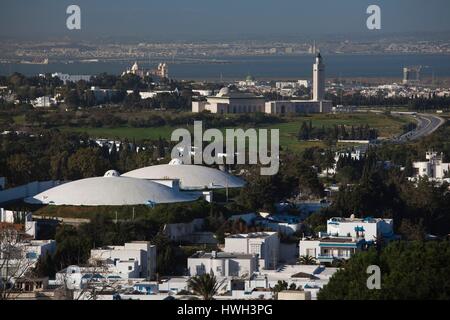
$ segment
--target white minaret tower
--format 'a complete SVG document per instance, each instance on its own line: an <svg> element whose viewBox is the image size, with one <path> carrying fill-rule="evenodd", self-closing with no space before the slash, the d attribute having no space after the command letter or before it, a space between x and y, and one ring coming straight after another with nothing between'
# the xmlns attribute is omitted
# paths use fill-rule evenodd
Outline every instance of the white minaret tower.
<svg viewBox="0 0 450 320"><path fill-rule="evenodd" d="M316 61L314 65L313 66L313 100L316 101L321 101L324 99L325 89L325 65L323 64L322 57L320 53L318 53L316 57Z"/></svg>

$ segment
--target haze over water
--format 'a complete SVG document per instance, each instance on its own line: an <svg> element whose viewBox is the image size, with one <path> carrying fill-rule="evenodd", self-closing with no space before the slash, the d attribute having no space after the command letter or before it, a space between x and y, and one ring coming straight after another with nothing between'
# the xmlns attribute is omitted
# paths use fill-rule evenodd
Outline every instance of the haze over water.
<svg viewBox="0 0 450 320"><path fill-rule="evenodd" d="M203 79L207 80L234 79L244 79L248 74L260 79L293 79L310 78L312 73L311 67L314 59L310 54L300 56L266 56L244 57L216 57L228 63L172 63L168 61L170 69L170 77L177 79L196 80ZM403 66L421 65L426 67L422 71L424 77L431 77L432 73L437 77L450 77L450 56L445 55L414 54L410 55L324 55L327 78L333 77L352 78L356 77L379 78L383 77L390 78L401 78ZM17 72L29 75L36 75L42 73L62 72L72 74L82 74L95 75L101 73L121 74L133 61L123 62L61 63L51 63L47 65L15 64L0 64L0 75L6 75ZM140 65L144 68L150 67L150 62L142 61ZM151 61L151 67L155 65L158 61Z"/></svg>

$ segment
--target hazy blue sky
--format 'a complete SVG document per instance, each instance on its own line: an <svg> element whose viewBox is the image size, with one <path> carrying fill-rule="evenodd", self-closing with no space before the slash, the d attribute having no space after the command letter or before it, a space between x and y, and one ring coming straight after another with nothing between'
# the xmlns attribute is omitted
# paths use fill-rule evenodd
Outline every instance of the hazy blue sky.
<svg viewBox="0 0 450 320"><path fill-rule="evenodd" d="M369 4L379 4L382 10L382 32L450 31L450 0L444 0L222 0L129 0L125 1L105 0L0 0L0 36L20 37L27 36L48 36L75 35L83 37L142 36L151 38L184 39L217 39L244 36L284 35L288 36L345 33L360 33L375 34L366 29L366 10ZM71 4L78 4L82 10L82 31L67 31L66 26L66 7Z"/></svg>

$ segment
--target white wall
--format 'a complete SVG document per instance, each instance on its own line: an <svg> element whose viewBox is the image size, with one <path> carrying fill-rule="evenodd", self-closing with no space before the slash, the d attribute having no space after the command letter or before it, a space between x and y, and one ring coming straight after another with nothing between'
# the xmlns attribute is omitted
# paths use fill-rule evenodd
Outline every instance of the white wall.
<svg viewBox="0 0 450 320"><path fill-rule="evenodd" d="M426 159L429 161L421 162L414 162L413 165L414 168L417 169L417 176L423 177L427 176L433 179L444 179L446 173L450 171L450 164L442 162L442 155L438 155L437 153L433 152L426 152Z"/></svg>
<svg viewBox="0 0 450 320"><path fill-rule="evenodd" d="M30 212L16 211L6 210L2 208L0 208L0 222L11 223L17 223L21 221L31 221L31 217L32 213Z"/></svg>
<svg viewBox="0 0 450 320"><path fill-rule="evenodd" d="M232 98L210 97L205 101L192 101L192 112L201 112L204 110L208 110L212 113L245 113L264 112L265 108L265 103L263 98L246 98L242 99Z"/></svg>
<svg viewBox="0 0 450 320"><path fill-rule="evenodd" d="M134 261L119 261L115 266L115 272L119 274L122 278L139 278L140 276L140 270L137 260L132 260Z"/></svg>
<svg viewBox="0 0 450 320"><path fill-rule="evenodd" d="M381 235L390 236L393 232L393 219L376 219L375 222L371 222L357 221L351 222L347 221L343 222L335 222L327 221L327 233L333 236L339 236L346 237L350 234L350 237L357 237L356 233L355 228L360 227L365 228L364 237L366 241L374 241Z"/></svg>
<svg viewBox="0 0 450 320"><path fill-rule="evenodd" d="M47 253L51 254L55 252L56 248L56 241L54 240L32 240L29 242L24 244L24 250L25 254L30 254L34 253L36 255L35 259L31 257L31 260L38 260L40 256L46 255Z"/></svg>
<svg viewBox="0 0 450 320"><path fill-rule="evenodd" d="M137 242L127 243L123 246L112 246L105 249L91 249L91 260L104 261L109 259L113 261L118 260L116 264L117 266L121 262L133 260L137 262L138 270L138 274L132 277L138 276L143 278L152 277L156 271L156 246L150 245L150 243L145 241L141 242Z"/></svg>
<svg viewBox="0 0 450 320"><path fill-rule="evenodd" d="M177 292L182 290L186 290L188 289L188 285L187 283L189 279L188 277L179 277L175 278L170 278L166 281L162 282L158 284L158 290L161 291L173 291Z"/></svg>
<svg viewBox="0 0 450 320"><path fill-rule="evenodd" d="M299 243L299 256L311 256L317 259L319 254L320 254L320 249L319 245L320 241L318 240L301 240Z"/></svg>
<svg viewBox="0 0 450 320"><path fill-rule="evenodd" d="M13 188L0 191L0 203L12 201L34 196L49 189L61 184L63 182L57 181L42 181L44 182L35 181L24 185Z"/></svg>
<svg viewBox="0 0 450 320"><path fill-rule="evenodd" d="M192 112L195 113L199 113L205 111L206 101L192 101Z"/></svg>
<svg viewBox="0 0 450 320"><path fill-rule="evenodd" d="M190 257L192 258L188 258L188 269L191 276L199 275L212 272L217 276L227 277L236 276L240 277L245 275L249 276L257 271L256 264L256 257L246 258L233 257L227 258L194 258Z"/></svg>
<svg viewBox="0 0 450 320"><path fill-rule="evenodd" d="M269 236L254 237L243 235L240 237L235 237L231 236L225 238L225 246L224 251L232 253L259 254L259 268L270 269L276 268L276 265L279 259L279 243L278 233L274 232L263 232Z"/></svg>
<svg viewBox="0 0 450 320"><path fill-rule="evenodd" d="M329 101L323 101L297 100L290 100L288 101L270 101L265 103L265 112L269 114L281 114L284 112L285 114L292 113L328 113L332 111L332 103Z"/></svg>

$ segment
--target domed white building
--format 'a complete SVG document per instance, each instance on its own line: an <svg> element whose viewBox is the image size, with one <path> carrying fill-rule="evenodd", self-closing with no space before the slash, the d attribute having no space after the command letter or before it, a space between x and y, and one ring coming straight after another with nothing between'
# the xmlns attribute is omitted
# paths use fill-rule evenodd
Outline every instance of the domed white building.
<svg viewBox="0 0 450 320"><path fill-rule="evenodd" d="M225 172L210 167L195 165L187 165L178 160L172 160L169 164L157 165L134 170L123 174L122 176L150 180L156 182L171 185L172 181L177 181L179 184L179 188L183 190L202 190L215 189L240 188L245 185L245 181L242 179Z"/></svg>
<svg viewBox="0 0 450 320"><path fill-rule="evenodd" d="M216 96L217 97L226 97L230 95L230 89L227 87L223 87L225 88L221 88L219 92Z"/></svg>
<svg viewBox="0 0 450 320"><path fill-rule="evenodd" d="M50 189L35 196L25 199L25 202L32 204L46 204L59 205L82 206L115 206L138 205L149 205L169 203L188 202L197 200L200 195L187 192L181 192L175 188L173 189L167 186L154 182L146 180L120 176L117 171L110 170L102 177L98 177L83 179L63 184Z"/></svg>
<svg viewBox="0 0 450 320"><path fill-rule="evenodd" d="M231 113L246 113L265 112L265 98L262 96L257 96L253 94L237 91L239 90L232 90L227 87L223 87L217 95L207 97L205 101L192 101L192 112L198 112L209 111L212 113L224 114Z"/></svg>
<svg viewBox="0 0 450 320"><path fill-rule="evenodd" d="M165 63L160 63L155 69L151 70L145 70L140 67L136 61L133 65L124 72L123 71L122 76L124 76L128 74L133 74L143 78L146 76L156 76L162 78L169 78L169 68L167 64Z"/></svg>

